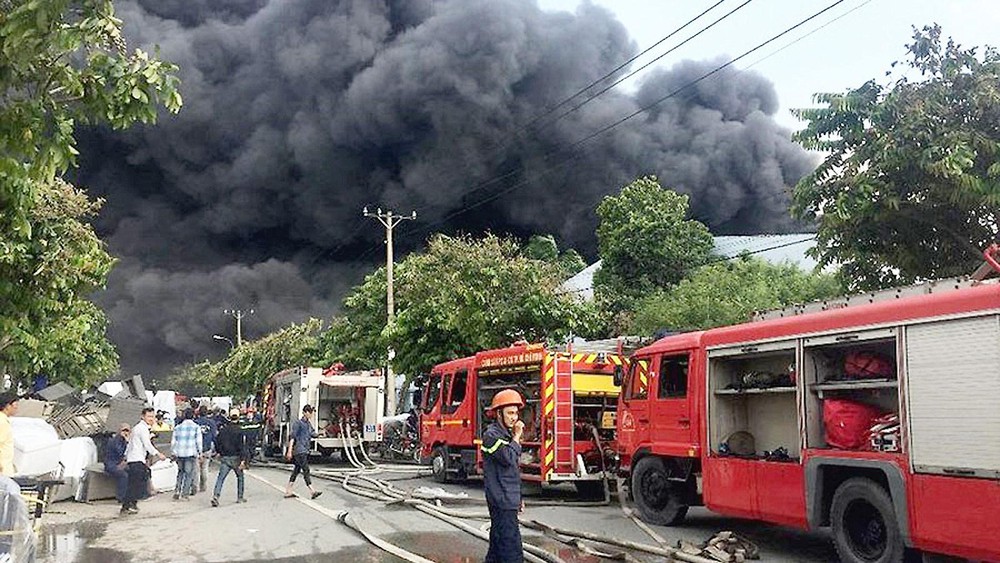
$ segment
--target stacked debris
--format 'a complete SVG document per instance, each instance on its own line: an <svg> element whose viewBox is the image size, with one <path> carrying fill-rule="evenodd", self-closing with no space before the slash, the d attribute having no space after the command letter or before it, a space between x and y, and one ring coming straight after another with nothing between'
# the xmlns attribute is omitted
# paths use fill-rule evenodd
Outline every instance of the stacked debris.
<svg viewBox="0 0 1000 563"><path fill-rule="evenodd" d="M726 563L742 563L746 561L760 559L759 548L748 539L730 531L722 531L700 545L696 545L685 541L678 541L677 548L683 553L702 557L715 561Z"/></svg>

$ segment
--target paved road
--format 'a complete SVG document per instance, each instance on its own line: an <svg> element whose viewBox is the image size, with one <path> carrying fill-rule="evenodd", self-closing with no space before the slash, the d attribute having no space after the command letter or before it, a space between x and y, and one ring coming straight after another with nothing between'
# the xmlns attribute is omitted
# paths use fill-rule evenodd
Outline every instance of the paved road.
<svg viewBox="0 0 1000 563"><path fill-rule="evenodd" d="M335 519L336 512L346 510L364 527L382 538L437 562L456 563L483 561L486 543L416 510L384 504L346 493L337 482L316 481L323 495L313 503L299 499L284 499L278 489L287 479L287 473L277 469L255 468L247 482L247 504L235 505L235 481L230 475L220 508L211 508L208 494L200 494L186 502L174 501L165 493L140 503L140 514L120 517L114 502L60 503L51 509L60 513L46 514L39 540L39 561L46 563L137 563L149 561L196 562L234 561L291 563L330 560L375 563L400 560L375 547ZM700 509L693 509L684 528L653 528L671 543L681 539L699 542L724 529L741 532L762 547L762 562L827 562L837 560L825 534L814 534L719 517ZM526 516L549 524L595 532L652 544L652 540L622 515L618 506L582 507L529 507ZM525 540L555 552L570 562L601 561L540 536L526 533ZM444 486L446 490L482 499L482 490L478 482ZM439 486L428 478L398 480L399 487ZM572 498L571 490L546 490L544 498Z"/></svg>

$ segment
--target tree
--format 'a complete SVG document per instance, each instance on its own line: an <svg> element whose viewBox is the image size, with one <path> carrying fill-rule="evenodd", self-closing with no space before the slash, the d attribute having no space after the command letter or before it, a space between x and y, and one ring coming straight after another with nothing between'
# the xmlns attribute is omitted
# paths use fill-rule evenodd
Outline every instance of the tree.
<svg viewBox="0 0 1000 563"><path fill-rule="evenodd" d="M532 235L524 248L523 253L525 257L532 259L555 263L566 278L570 277L584 269L587 265L581 255L573 248L560 253L557 242L552 235Z"/></svg>
<svg viewBox="0 0 1000 563"><path fill-rule="evenodd" d="M654 176L646 176L638 179L623 188L618 196L606 196L596 209L600 222L597 231L601 267L593 279L596 296L612 316L633 310L640 299L656 291L668 289L707 261L713 248L713 239L706 226L697 221L686 219L688 208L688 197L663 188Z"/></svg>
<svg viewBox="0 0 1000 563"><path fill-rule="evenodd" d="M322 350L328 359L337 358L349 365L356 361L367 367L384 363L386 348L392 343L396 353L393 365L397 371L411 375L425 371L441 361L472 354L479 350L508 345L521 338L533 341L564 338L570 334L586 334L592 327L594 316L590 307L556 290L563 279L557 264L524 257L516 241L491 235L478 239L437 235L431 238L425 251L411 254L397 265L395 275L397 318L391 333L385 327L385 271L380 268L352 290L343 303L347 319L337 321L323 341L335 343L345 348L333 352Z"/></svg>
<svg viewBox="0 0 1000 563"><path fill-rule="evenodd" d="M203 362L179 371L175 380L195 382L215 393L223 394L246 395L261 390L266 379L278 371L299 366L312 366L318 358L318 334L322 328L322 321L315 319L310 319L303 323L289 325L257 340L245 342L240 346L231 350L230 354L218 363Z"/></svg>
<svg viewBox="0 0 1000 563"><path fill-rule="evenodd" d="M744 256L731 260L719 261L704 266L673 288L659 292L645 299L638 308L631 328L633 334L652 334L659 330L688 330L703 329L746 322L754 311L776 308L835 296L842 293L841 281L833 274L807 273L790 263L775 265L758 258Z"/></svg>
<svg viewBox="0 0 1000 563"><path fill-rule="evenodd" d="M117 361L104 335L106 319L85 297L102 286L113 262L84 220L100 207L61 179L77 155L73 133L76 124L107 125L117 129L156 120L159 105L176 112L181 104L175 67L139 50L126 54L121 25L109 0L0 0L0 209L0 304L0 368L17 378L46 370L56 379L68 379L78 382L108 373Z"/></svg>
<svg viewBox="0 0 1000 563"><path fill-rule="evenodd" d="M981 250L996 238L1000 228L1000 54L988 46L979 57L976 49L964 49L950 39L943 46L938 25L914 31L914 43L907 45L910 68L920 72L922 79L914 82L905 77L886 87L873 80L843 94L819 94L814 98L826 107L795 110L796 115L809 123L795 138L805 147L828 153L816 171L802 179L793 192L793 214L819 224L815 254L822 265L839 263L854 289L881 288L925 279L967 274L982 262Z"/></svg>

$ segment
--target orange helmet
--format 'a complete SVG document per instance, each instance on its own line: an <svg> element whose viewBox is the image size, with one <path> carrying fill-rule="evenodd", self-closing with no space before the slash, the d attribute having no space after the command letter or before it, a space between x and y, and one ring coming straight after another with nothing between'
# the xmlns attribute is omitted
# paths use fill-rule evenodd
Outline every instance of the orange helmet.
<svg viewBox="0 0 1000 563"><path fill-rule="evenodd" d="M523 408L524 402L520 393L513 389L503 389L494 395L490 409L494 411L503 407L515 405L519 408Z"/></svg>

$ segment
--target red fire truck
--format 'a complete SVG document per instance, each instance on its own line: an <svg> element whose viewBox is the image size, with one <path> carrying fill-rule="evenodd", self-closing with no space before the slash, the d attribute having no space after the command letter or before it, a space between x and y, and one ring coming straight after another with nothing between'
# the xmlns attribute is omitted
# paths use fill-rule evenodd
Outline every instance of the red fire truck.
<svg viewBox="0 0 1000 563"><path fill-rule="evenodd" d="M900 562L908 548L986 561L1000 560L1000 284L954 280L858 296L769 314L745 324L666 337L636 352L624 376L618 414L618 443L622 468L638 511L648 523L679 525L691 505L701 504L719 513L808 529L830 527L839 557L846 562Z"/></svg>
<svg viewBox="0 0 1000 563"><path fill-rule="evenodd" d="M516 388L527 401L521 417L525 424L521 469L524 480L545 483L572 481L585 495L603 491L604 468L610 469L615 457L614 440L615 418L619 388L613 382L615 368L623 365L623 356L616 351L603 350L598 344L580 344L573 350L561 351L547 348L541 344L518 344L511 347L480 352L473 356L443 363L435 367L429 376L423 396L421 423L422 457L430 460L437 480L462 479L481 472L480 435L489 421L486 411L494 394L503 388Z"/></svg>

